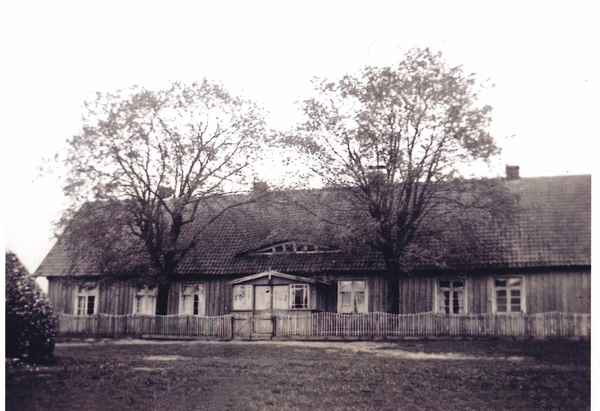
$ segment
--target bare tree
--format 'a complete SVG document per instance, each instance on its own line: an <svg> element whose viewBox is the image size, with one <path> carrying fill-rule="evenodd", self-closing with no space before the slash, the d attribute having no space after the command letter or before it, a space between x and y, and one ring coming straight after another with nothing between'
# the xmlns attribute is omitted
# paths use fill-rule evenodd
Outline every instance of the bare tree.
<svg viewBox="0 0 600 411"><path fill-rule="evenodd" d="M57 157L67 168L63 190L72 203L59 224L76 243L84 244L88 261L92 261L105 273L139 272L160 283L157 313L165 313L169 282L179 263L198 243L204 227L230 209L257 200L257 196L233 197L227 195L242 190L247 182L249 169L257 157L264 132L263 114L256 104L231 95L220 85L205 81L189 85L175 83L166 90L151 91L136 87L112 94L98 94L94 100L85 103L87 111L82 132L68 141L68 150ZM189 235L182 235L183 231L199 218L202 213L202 224Z"/></svg>
<svg viewBox="0 0 600 411"><path fill-rule="evenodd" d="M328 186L349 194L345 209L339 209L333 223L340 225L347 238L363 241L382 253L389 271L395 274L405 273L419 266L447 266L450 260L471 263L485 251L484 226L510 217L514 203L496 180L469 181L461 178L461 167L479 161L488 162L499 150L487 129L491 120L491 107L478 103L478 86L474 75L465 75L461 67L449 67L440 55L425 49L411 49L396 67L366 68L357 75L348 75L337 82L315 79L316 96L302 101L306 121L283 141L298 148L308 166Z"/></svg>

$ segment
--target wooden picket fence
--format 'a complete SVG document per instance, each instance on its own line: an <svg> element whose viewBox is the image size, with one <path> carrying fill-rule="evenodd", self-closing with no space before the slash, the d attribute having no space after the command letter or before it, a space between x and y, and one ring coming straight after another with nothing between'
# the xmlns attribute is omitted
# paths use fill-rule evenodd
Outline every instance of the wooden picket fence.
<svg viewBox="0 0 600 411"><path fill-rule="evenodd" d="M402 315L383 313L356 314L352 315L332 313L318 313L302 316L276 316L276 335L284 336L375 336L400 337L413 336L417 337L438 336L472 337L479 336L538 338L563 337L568 338L590 338L591 324L590 314L582 314L555 312L536 314L479 314L447 315L428 312L424 313Z"/></svg>
<svg viewBox="0 0 600 411"><path fill-rule="evenodd" d="M137 315L117 315L101 314L89 316L78 316L63 314L58 314L58 334L104 336L138 336L143 335L199 337L199 336L222 337L231 336L231 315L214 317L173 315L167 316Z"/></svg>
<svg viewBox="0 0 600 411"><path fill-rule="evenodd" d="M168 316L114 315L102 314L91 316L78 316L58 314L58 333L66 335L112 336L137 336L144 335L174 337L216 337L224 339L239 338L250 338L254 336L307 337L427 337L431 336L478 337L563 338L591 338L591 315L585 314L555 312L536 314L477 314L451 315L428 313L398 315L385 313L345 314L322 312L309 314L283 315L264 315L240 314L210 317L175 315Z"/></svg>

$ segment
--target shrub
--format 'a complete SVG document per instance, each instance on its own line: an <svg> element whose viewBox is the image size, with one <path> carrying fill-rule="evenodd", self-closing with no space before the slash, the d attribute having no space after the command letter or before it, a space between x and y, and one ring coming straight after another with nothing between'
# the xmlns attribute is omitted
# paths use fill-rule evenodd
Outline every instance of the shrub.
<svg viewBox="0 0 600 411"><path fill-rule="evenodd" d="M29 362L40 362L50 360L55 344L55 319L52 314L52 310L48 300L31 275L12 252L6 252L5 268L6 272L6 346L5 357L10 358L20 358Z"/></svg>

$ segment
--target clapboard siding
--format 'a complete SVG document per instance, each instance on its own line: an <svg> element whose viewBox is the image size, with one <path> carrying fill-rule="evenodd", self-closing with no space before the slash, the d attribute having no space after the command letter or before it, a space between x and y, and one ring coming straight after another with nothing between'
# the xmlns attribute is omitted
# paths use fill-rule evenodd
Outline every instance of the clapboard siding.
<svg viewBox="0 0 600 411"><path fill-rule="evenodd" d="M436 283L441 278L462 278L466 280L466 297L467 313L474 314L493 313L494 277L522 277L524 281L524 301L527 314L543 313L556 311L568 313L589 313L591 309L590 299L591 285L591 274L589 268L550 268L543 270L496 270L492 272L477 271L464 274L430 274L404 275L399 278L399 314L413 314L425 312L436 311L435 303Z"/></svg>
<svg viewBox="0 0 600 411"><path fill-rule="evenodd" d="M179 314L179 298L181 290L181 283L177 282L170 283L169 292L167 310L167 314Z"/></svg>
<svg viewBox="0 0 600 411"><path fill-rule="evenodd" d="M213 276L206 279L206 304L207 302L206 311L206 316L216 316L229 314L231 306L232 287L230 282L233 278Z"/></svg>
<svg viewBox="0 0 600 411"><path fill-rule="evenodd" d="M48 291L49 300L51 301L54 311L58 313L73 314L74 306L73 298L75 290L75 286L62 280L61 278L49 278Z"/></svg>
<svg viewBox="0 0 600 411"><path fill-rule="evenodd" d="M591 273L589 267L580 268L560 268L548 269L477 271L464 274L441 274L427 273L400 276L397 283L389 278L385 273L330 274L327 279L331 286L311 287L311 310L336 312L338 303L337 285L339 280L367 280L368 312L392 312L396 297L400 314L413 314L436 311L435 303L436 283L440 278L462 278L466 280L466 305L468 314L480 314L493 313L494 277L519 276L524 279L524 302L527 314L552 312L577 313L591 313ZM200 276L193 278L177 278L172 282L169 292L168 314L179 314L179 303L182 283L203 284L205 289L205 316L219 316L229 314L231 309L232 288L231 281L238 277L212 276ZM136 288L134 284L125 281L103 284L99 287L98 304L98 313L116 315L133 314ZM76 290L76 283L56 278L49 278L48 294L56 313L74 314L74 301Z"/></svg>
<svg viewBox="0 0 600 411"><path fill-rule="evenodd" d="M205 316L216 316L229 314L232 288L229 282L234 278L213 276L199 276L188 278L176 278L171 284L169 292L168 314L178 314L179 310L181 290L183 284L203 284L205 292Z"/></svg>
<svg viewBox="0 0 600 411"><path fill-rule="evenodd" d="M337 311L337 307L336 303L337 299L334 286L328 286L318 285L316 289L317 289L317 309L323 311Z"/></svg>
<svg viewBox="0 0 600 411"><path fill-rule="evenodd" d="M397 281L390 278L386 272L377 272L373 273L357 272L352 273L346 272L344 273L332 273L327 275L325 279L331 286L321 287L322 292L326 299L322 306L316 307L321 311L337 312L338 306L338 287L340 281L351 280L359 281L366 279L368 312L393 312L398 296L398 285Z"/></svg>
<svg viewBox="0 0 600 411"><path fill-rule="evenodd" d="M589 270L567 269L569 270L558 270L551 272L540 272L530 273L525 275L527 292L527 313L538 313L556 311L575 313L588 313L591 309L591 274Z"/></svg>
<svg viewBox="0 0 600 411"><path fill-rule="evenodd" d="M492 307L492 303L490 295L488 291L489 281L489 276L481 276L475 275L467 277L466 284L467 282L468 313L477 314L491 312ZM433 284L434 288L435 284Z"/></svg>
<svg viewBox="0 0 600 411"><path fill-rule="evenodd" d="M133 305L135 293L134 287L130 284L126 282L117 282L109 284L103 285L99 288L98 312L105 314L121 315L133 313Z"/></svg>
<svg viewBox="0 0 600 411"><path fill-rule="evenodd" d="M227 278L219 277L211 277L208 281L210 293L207 296L207 315L210 316L228 314L230 309L229 306L230 298L232 291L232 287L229 280Z"/></svg>
<svg viewBox="0 0 600 411"><path fill-rule="evenodd" d="M393 303L390 299L391 288L393 284L385 275L374 275L366 276L363 274L357 278L357 279L366 277L367 281L368 303L368 312L389 312ZM335 299L335 304L332 311L337 311L337 293Z"/></svg>
<svg viewBox="0 0 600 411"><path fill-rule="evenodd" d="M429 276L413 275L402 275L399 281L399 311L403 314L413 314L423 312L428 312L434 310L435 288L435 279Z"/></svg>
<svg viewBox="0 0 600 411"><path fill-rule="evenodd" d="M339 281L357 281L366 280L368 312L392 312L397 293L398 287L397 282L390 280L389 276L384 272L367 273L363 272L337 272L318 277L331 285L319 285L315 288L318 292L317 297L316 311L322 311L337 312L338 306L338 289Z"/></svg>

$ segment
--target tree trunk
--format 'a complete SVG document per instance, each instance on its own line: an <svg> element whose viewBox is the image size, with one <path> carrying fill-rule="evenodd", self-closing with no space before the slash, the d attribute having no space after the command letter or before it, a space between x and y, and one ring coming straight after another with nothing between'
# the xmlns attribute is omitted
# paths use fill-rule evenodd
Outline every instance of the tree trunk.
<svg viewBox="0 0 600 411"><path fill-rule="evenodd" d="M398 272L394 272L388 269L388 300L390 303L388 310L389 313L398 314L399 312L399 298L400 294L399 285L399 276L402 275Z"/></svg>
<svg viewBox="0 0 600 411"><path fill-rule="evenodd" d="M168 301L170 286L168 283L163 285L159 285L157 296L156 311L156 315L168 315Z"/></svg>
<svg viewBox="0 0 600 411"><path fill-rule="evenodd" d="M164 267L161 271L161 275L158 282L159 286L157 295L156 310L156 315L168 315L168 310L169 296L170 284L178 262L175 258L174 252L167 252L165 256L165 263Z"/></svg>
<svg viewBox="0 0 600 411"><path fill-rule="evenodd" d="M396 259L393 251L391 247L380 248L383 255L387 270L388 291L387 300L389 302L388 307L388 312L390 313L399 314L399 298L400 294L399 285L399 277L404 274L400 269L400 267Z"/></svg>

